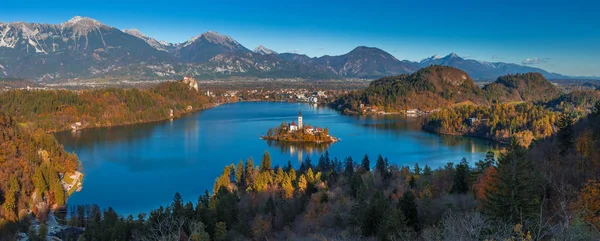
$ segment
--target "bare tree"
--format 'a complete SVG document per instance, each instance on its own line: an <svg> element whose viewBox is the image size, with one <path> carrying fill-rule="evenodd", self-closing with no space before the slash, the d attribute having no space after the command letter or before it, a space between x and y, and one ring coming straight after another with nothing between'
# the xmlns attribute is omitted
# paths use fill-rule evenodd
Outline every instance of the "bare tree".
<svg viewBox="0 0 600 241"><path fill-rule="evenodd" d="M167 215L160 213L156 216L156 220L150 223L146 229L142 230L137 230L134 234L134 240L147 241L179 241L182 236L183 228L186 220L182 217L174 217L171 215Z"/></svg>

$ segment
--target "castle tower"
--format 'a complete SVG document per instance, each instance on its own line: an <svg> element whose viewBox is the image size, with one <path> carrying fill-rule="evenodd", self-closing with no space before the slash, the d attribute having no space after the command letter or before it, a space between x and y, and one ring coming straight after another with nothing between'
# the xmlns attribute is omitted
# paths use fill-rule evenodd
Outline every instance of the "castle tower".
<svg viewBox="0 0 600 241"><path fill-rule="evenodd" d="M302 117L302 113L300 110L298 118L298 129L302 129L303 127Z"/></svg>

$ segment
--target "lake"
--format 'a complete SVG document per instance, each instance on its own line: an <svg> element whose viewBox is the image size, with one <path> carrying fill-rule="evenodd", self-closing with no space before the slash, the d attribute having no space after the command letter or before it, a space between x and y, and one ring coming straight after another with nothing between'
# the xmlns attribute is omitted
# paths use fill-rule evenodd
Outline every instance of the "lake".
<svg viewBox="0 0 600 241"><path fill-rule="evenodd" d="M123 215L146 212L171 203L175 192L179 192L186 202L191 201L195 204L199 196L206 190L212 190L214 181L222 172L225 166L253 156L254 163L258 165L264 151L269 151L274 165L286 165L289 159L296 167L309 155L313 164L317 164L320 155L327 149L331 158L336 157L342 160L349 155L358 163L367 153L374 167L377 155L387 156L391 164L414 166L417 162L422 168L427 164L434 168L440 167L449 162L458 163L464 156L471 163L484 159L486 151L498 149L498 145L489 141L471 138L437 135L420 131L421 120L417 118L407 118L400 116L347 116L328 108L299 103L253 102L244 102L224 105L188 115L176 120L119 127L88 129L75 132L56 133L58 141L70 152L75 152L81 161L84 175L83 189L69 198L69 205L96 204L103 208L110 206ZM269 129L285 122L297 121L298 111L302 111L304 124L329 128L329 133L343 141L326 146L284 145L265 141L258 138Z"/></svg>

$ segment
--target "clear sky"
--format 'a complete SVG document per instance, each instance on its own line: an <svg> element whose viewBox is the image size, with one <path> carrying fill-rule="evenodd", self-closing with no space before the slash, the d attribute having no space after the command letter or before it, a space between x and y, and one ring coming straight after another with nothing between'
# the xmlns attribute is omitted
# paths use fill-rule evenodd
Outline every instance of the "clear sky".
<svg viewBox="0 0 600 241"><path fill-rule="evenodd" d="M480 60L508 62L529 65L564 74L586 76L600 76L600 2L589 0L554 1L522 0L489 1L485 0L444 1L434 0L391 1L368 0L360 1L349 0L341 1L286 1L244 1L232 0L210 1L199 0L193 1L137 1L93 0L59 1L39 0L17 1L6 0L0 3L0 22L22 21L29 22L61 23L76 15L87 16L120 29L136 28L147 35L157 39L172 42L182 42L205 31L212 30L232 37L251 50L260 44L279 52L296 52L314 56L343 54L360 45L378 47L401 59L417 61L435 54L444 55L454 52L463 57Z"/></svg>

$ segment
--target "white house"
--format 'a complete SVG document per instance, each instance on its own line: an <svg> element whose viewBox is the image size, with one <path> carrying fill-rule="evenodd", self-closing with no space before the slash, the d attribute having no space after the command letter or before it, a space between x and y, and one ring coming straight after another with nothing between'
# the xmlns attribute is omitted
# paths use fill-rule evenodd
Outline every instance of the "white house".
<svg viewBox="0 0 600 241"><path fill-rule="evenodd" d="M298 127L294 121L292 121L293 122L289 125L289 129L290 133L292 131L297 131L298 129Z"/></svg>
<svg viewBox="0 0 600 241"><path fill-rule="evenodd" d="M307 134L313 134L314 130L312 126L308 125L305 127L304 128L304 132Z"/></svg>

